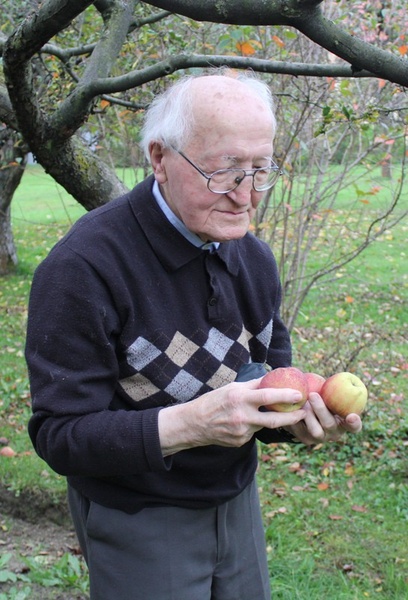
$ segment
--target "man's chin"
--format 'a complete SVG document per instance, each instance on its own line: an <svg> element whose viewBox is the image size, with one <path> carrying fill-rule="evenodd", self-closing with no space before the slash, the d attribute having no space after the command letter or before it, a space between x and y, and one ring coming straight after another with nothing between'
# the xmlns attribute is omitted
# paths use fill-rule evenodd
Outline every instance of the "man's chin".
<svg viewBox="0 0 408 600"><path fill-rule="evenodd" d="M218 242L224 242L231 241L236 239L240 239L245 236L248 231L248 227L232 227L234 228L229 227L213 236L211 241Z"/></svg>
<svg viewBox="0 0 408 600"><path fill-rule="evenodd" d="M223 222L223 218L220 218L215 227L204 234L212 241L217 242L224 242L236 239L240 239L245 236L249 229L250 225L250 220L248 214L244 214L233 220L227 219Z"/></svg>

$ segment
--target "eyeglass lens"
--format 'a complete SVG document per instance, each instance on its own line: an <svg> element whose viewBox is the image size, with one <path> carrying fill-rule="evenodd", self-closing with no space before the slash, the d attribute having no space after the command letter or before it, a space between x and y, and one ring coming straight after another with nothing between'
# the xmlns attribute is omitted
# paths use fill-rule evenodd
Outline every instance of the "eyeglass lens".
<svg viewBox="0 0 408 600"><path fill-rule="evenodd" d="M247 174L244 170L238 169L231 169L219 170L212 174L208 184L209 190L216 192L224 192L231 191L237 187L243 180L247 176L253 177L253 185L256 191L263 191L272 187L281 174L279 167L269 167Z"/></svg>

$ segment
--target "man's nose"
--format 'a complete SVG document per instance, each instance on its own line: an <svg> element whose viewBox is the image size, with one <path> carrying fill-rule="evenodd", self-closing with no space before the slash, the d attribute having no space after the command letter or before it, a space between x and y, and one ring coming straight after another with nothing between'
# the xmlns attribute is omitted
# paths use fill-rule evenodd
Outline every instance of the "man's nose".
<svg viewBox="0 0 408 600"><path fill-rule="evenodd" d="M235 189L228 193L227 195L237 203L244 205L250 203L251 194L253 191L253 179L251 175L246 175Z"/></svg>

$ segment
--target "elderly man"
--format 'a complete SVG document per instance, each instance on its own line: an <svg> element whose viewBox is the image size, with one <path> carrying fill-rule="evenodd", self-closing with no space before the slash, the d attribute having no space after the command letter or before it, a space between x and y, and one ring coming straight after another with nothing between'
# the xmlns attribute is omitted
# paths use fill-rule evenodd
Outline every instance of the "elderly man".
<svg viewBox="0 0 408 600"><path fill-rule="evenodd" d="M124 196L82 217L36 270L31 293L26 353L32 389L33 413L28 429L37 452L55 471L67 477L69 501L77 533L90 572L91 600L270 600L270 591L263 530L255 479L257 438L265 443L295 439L308 444L362 429L357 414L338 421L325 407L319 395L311 394L305 408L285 413L261 410L278 402L295 403L300 398L297 390L259 389L260 365L289 366L291 361L290 339L279 313L281 292L275 260L269 248L247 231L264 191L272 187L281 173L272 158L275 120L269 89L256 78L222 73L182 79L153 102L145 118L143 143L154 173Z"/></svg>

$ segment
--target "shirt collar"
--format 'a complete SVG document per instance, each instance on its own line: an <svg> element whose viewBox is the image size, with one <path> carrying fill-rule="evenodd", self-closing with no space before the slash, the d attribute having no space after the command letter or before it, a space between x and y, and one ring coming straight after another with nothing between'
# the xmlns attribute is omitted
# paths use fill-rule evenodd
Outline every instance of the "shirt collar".
<svg viewBox="0 0 408 600"><path fill-rule="evenodd" d="M219 248L220 242L211 242L203 243L199 236L189 230L179 218L173 212L165 200L160 190L157 180L154 181L152 191L154 198L166 217L175 228L192 244L197 247L206 250L214 251Z"/></svg>

